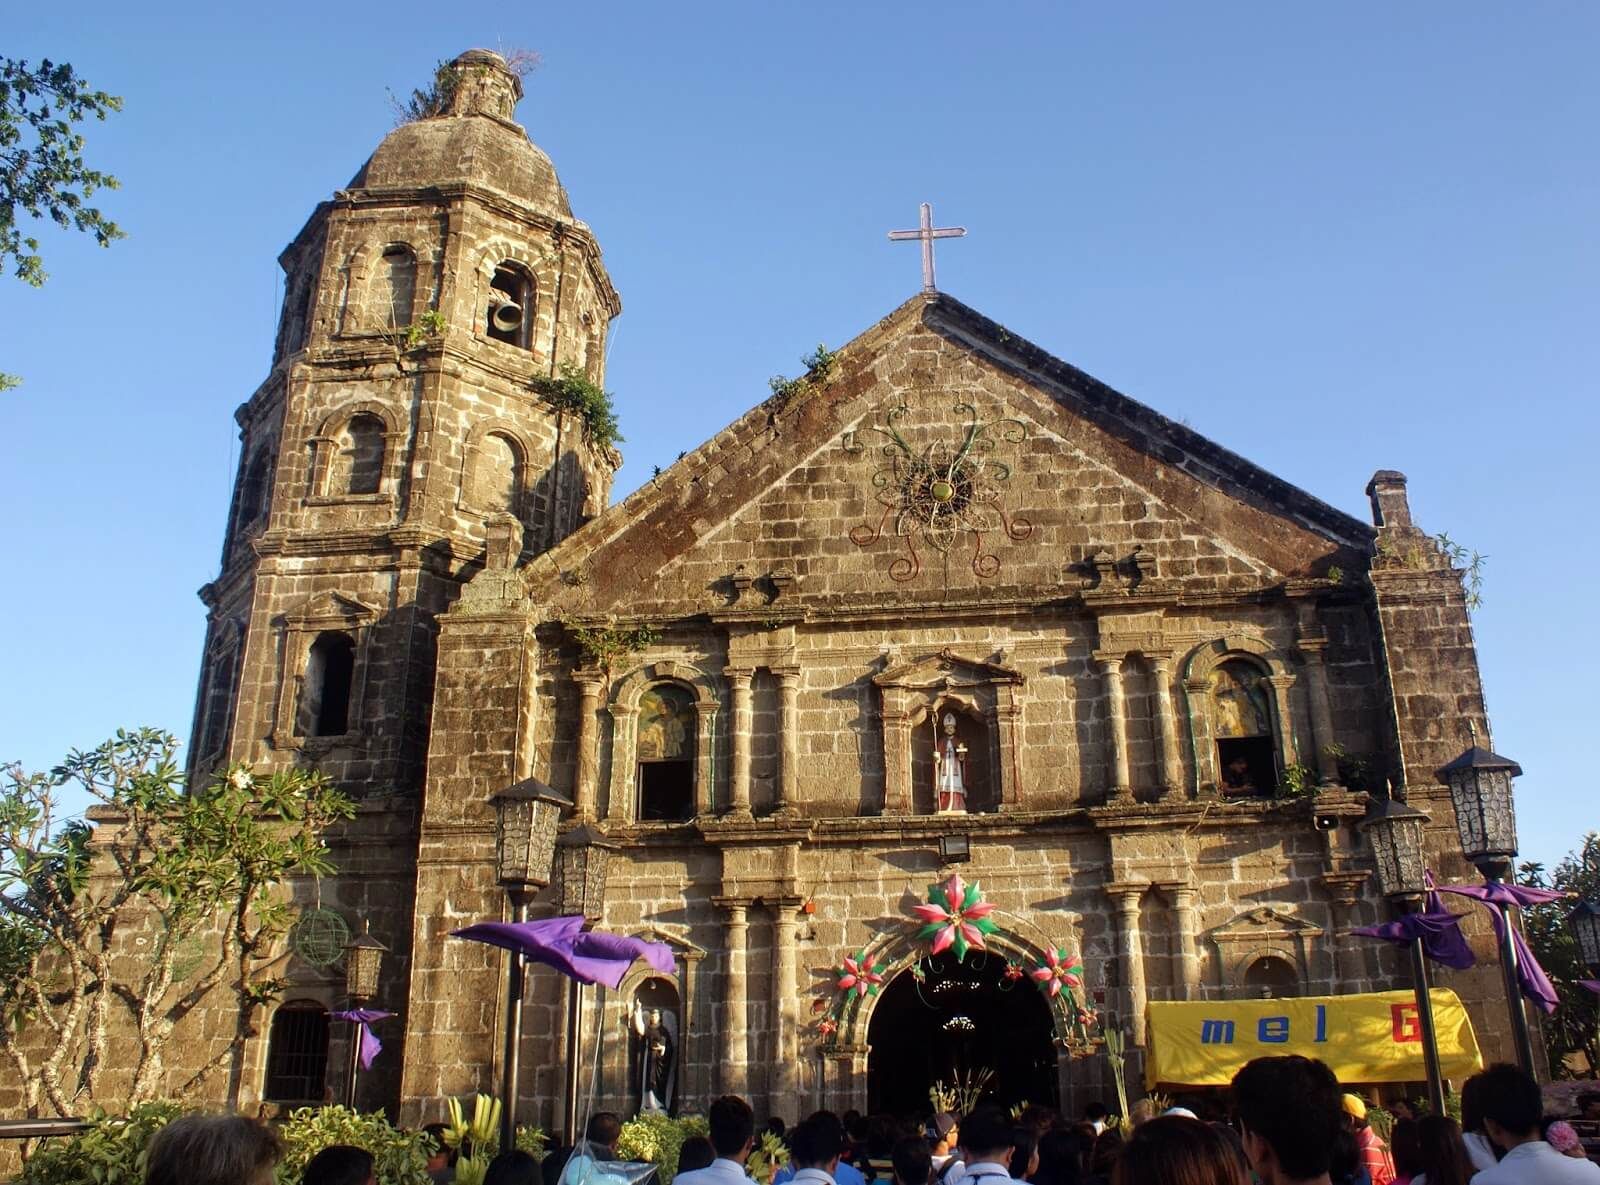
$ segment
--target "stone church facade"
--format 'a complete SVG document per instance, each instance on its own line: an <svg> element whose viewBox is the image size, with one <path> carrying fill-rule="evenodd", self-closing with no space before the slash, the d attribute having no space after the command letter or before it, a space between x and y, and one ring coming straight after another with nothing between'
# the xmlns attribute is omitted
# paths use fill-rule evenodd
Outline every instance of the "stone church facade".
<svg viewBox="0 0 1600 1185"><path fill-rule="evenodd" d="M242 456L219 577L201 592L210 613L192 748L196 773L228 761L320 767L361 802L314 897L391 948L377 1005L398 1012L360 1100L413 1122L438 1117L444 1096L496 1088L505 981L500 953L446 935L508 909L494 872L493 794L530 777L558 790L617 846L601 927L669 942L681 956L675 979L643 970L584 1010L586 1041L601 1033L602 1103L636 1105L629 1018L635 999L671 1012L677 1030L674 1105L689 1111L726 1089L779 1116L876 1103L872 1050L891 992L837 1010L833 969L860 950L892 981L926 954L908 910L954 871L997 907L992 957L1031 966L1054 948L1082 957L1089 1003L1141 1043L1146 1000L1347 992L1409 985L1397 960L1343 932L1386 916L1355 821L1387 776L1429 815L1433 865L1461 873L1449 798L1432 773L1488 726L1460 573L1410 518L1403 475L1380 471L1369 485L1373 524L1349 517L1049 355L945 294L919 294L616 506L608 506L617 455L529 386L569 366L601 384L607 326L621 310L592 231L574 217L549 160L511 119L521 87L494 54L471 52L448 114L398 127L283 253L287 295L271 375L239 410ZM565 982L536 967L528 978L521 1114L549 1126L560 1116ZM341 972L289 957L284 1001L247 1052L240 1101L290 1103L274 1069L288 1024L341 1002ZM1053 1097L1067 1106L1106 1095L1104 1060L1074 1044L1068 1010L1049 1008ZM1440 979L1468 1001L1486 1057L1510 1053L1494 966ZM966 811L937 813L933 780L945 735L957 746ZM338 1086L344 1033L324 1025L327 1086ZM210 1025L189 1035L197 1062L225 1037ZM622 640L603 655L578 643L585 628Z"/></svg>

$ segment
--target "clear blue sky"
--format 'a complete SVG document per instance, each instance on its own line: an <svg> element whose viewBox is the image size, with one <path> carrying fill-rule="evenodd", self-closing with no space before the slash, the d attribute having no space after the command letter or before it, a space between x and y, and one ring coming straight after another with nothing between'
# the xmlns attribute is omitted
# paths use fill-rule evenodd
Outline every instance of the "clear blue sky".
<svg viewBox="0 0 1600 1185"><path fill-rule="evenodd" d="M1600 576L1593 515L1600 324L1600 5L1588 2L994 4L139 4L89 0L13 14L0 53L71 60L94 84L126 97L126 112L89 130L89 159L125 182L104 204L131 236L107 252L60 233L45 234L46 288L0 281L0 369L25 375L26 386L0 399L0 481L8 570L0 595L8 678L0 681L0 756L41 767L127 723L188 730L204 617L194 590L214 576L236 456L233 410L265 375L277 312L278 254L317 202L345 183L393 122L385 93L422 82L436 60L473 46L533 48L545 55L518 116L557 165L578 214L595 228L624 301L608 372L628 439L619 496L766 395L766 381L819 341L841 344L910 296L919 284L916 248L885 242L885 230L914 224L919 200L971 236L940 251L940 287L1053 352L1346 510L1365 517L1364 483L1378 467L1407 472L1416 516L1490 556L1477 632L1498 750L1520 760L1523 853L1552 861L1599 823L1591 594Z"/></svg>

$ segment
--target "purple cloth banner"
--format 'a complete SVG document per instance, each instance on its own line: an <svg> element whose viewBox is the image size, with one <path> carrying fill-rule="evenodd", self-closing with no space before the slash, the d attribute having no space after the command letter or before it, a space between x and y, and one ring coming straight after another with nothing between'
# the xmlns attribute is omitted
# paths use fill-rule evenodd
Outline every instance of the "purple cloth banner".
<svg viewBox="0 0 1600 1185"><path fill-rule="evenodd" d="M353 1009L328 1013L331 1019L353 1023L358 1026L359 1060L362 1070L370 1070L372 1064L382 1047L381 1042L369 1027L372 1023L395 1016L392 1012L368 1009Z"/></svg>
<svg viewBox="0 0 1600 1185"><path fill-rule="evenodd" d="M504 948L551 967L583 984L599 983L616 990L631 965L640 958L660 973L671 975L677 970L673 953L667 944L596 931L583 932L584 917L570 916L527 922L484 922L453 931L450 935Z"/></svg>
<svg viewBox="0 0 1600 1185"><path fill-rule="evenodd" d="M1600 994L1600 980L1578 980L1579 985L1593 993Z"/></svg>
<svg viewBox="0 0 1600 1185"><path fill-rule="evenodd" d="M1457 970L1465 970L1475 965L1476 960L1465 937L1459 929L1461 917L1445 908L1430 871L1425 870L1426 894L1423 911L1406 915L1395 921L1372 926L1352 928L1351 934L1382 939L1404 946L1420 935L1427 956L1434 961Z"/></svg>
<svg viewBox="0 0 1600 1185"><path fill-rule="evenodd" d="M1562 900L1568 895L1564 892L1517 885L1505 882L1491 882L1477 885L1440 885L1439 891L1475 898L1488 907L1498 937L1502 937L1503 916L1498 906L1526 906ZM1555 1012L1559 1001L1556 991L1519 930L1512 926L1511 937L1517 961L1517 974L1522 994L1533 1001L1548 1014Z"/></svg>

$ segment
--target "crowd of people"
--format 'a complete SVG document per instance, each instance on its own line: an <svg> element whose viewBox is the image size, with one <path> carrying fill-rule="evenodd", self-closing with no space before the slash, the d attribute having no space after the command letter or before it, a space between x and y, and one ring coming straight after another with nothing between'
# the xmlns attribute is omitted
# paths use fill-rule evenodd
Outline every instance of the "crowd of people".
<svg viewBox="0 0 1600 1185"><path fill-rule="evenodd" d="M1515 1066L1495 1065L1468 1080L1461 1094L1461 1122L1401 1105L1387 1143L1371 1126L1365 1101L1344 1089L1323 1062L1298 1056L1256 1058L1235 1074L1230 1091L1196 1098L1155 1115L1136 1113L1117 1123L1102 1106L1090 1106L1079 1122L1034 1105L1014 1114L982 1105L964 1116L937 1113L923 1123L818 1111L790 1128L775 1118L767 1125L789 1150L788 1164L757 1185L1096 1185L1600 1185L1600 1166L1589 1160L1572 1124L1546 1117L1539 1083ZM191 1115L158 1132L149 1149L146 1185L269 1185L282 1149L270 1128L242 1117ZM521 1150L502 1151L490 1164L483 1185L603 1185L612 1178L621 1121L614 1113L594 1114L580 1146L554 1149L541 1159ZM674 1185L750 1185L747 1163L760 1138L751 1106L729 1094L713 1101L708 1112L708 1136L688 1138L681 1146ZM323 1148L304 1168L300 1185L376 1185L372 1154L352 1146ZM452 1180L448 1149L435 1137L428 1175L440 1184ZM1600 1094L1581 1099L1587 1117L1600 1118Z"/></svg>

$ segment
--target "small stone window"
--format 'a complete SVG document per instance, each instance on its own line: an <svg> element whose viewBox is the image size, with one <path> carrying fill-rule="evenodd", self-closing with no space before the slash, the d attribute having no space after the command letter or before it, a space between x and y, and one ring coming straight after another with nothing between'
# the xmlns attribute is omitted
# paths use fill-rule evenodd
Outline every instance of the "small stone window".
<svg viewBox="0 0 1600 1185"><path fill-rule="evenodd" d="M1283 998L1297 996L1300 991L1300 977L1294 965L1282 957L1268 955L1257 959L1246 968L1245 979L1246 994L1251 997L1268 998Z"/></svg>
<svg viewBox="0 0 1600 1185"><path fill-rule="evenodd" d="M322 1005L313 1001L289 1001L275 1011L269 1032L266 1079L263 1090L264 1101L283 1103L323 1103L330 1034L328 1011Z"/></svg>
<svg viewBox="0 0 1600 1185"><path fill-rule="evenodd" d="M1238 659L1222 662L1211 674L1209 694L1213 735L1217 752L1218 785L1224 794L1242 796L1274 794L1277 783L1276 745L1270 697L1263 673L1255 665Z"/></svg>
<svg viewBox="0 0 1600 1185"><path fill-rule="evenodd" d="M244 639L242 631L229 627L226 638L213 650L204 692L198 749L201 759L220 753L226 743Z"/></svg>
<svg viewBox="0 0 1600 1185"><path fill-rule="evenodd" d="M239 535L250 533L266 516L271 476L271 461L268 448L261 447L249 461L240 485L235 531Z"/></svg>
<svg viewBox="0 0 1600 1185"><path fill-rule="evenodd" d="M336 447L328 488L331 495L367 495L379 492L385 455L385 425L379 417L370 413L358 413L349 420L336 436Z"/></svg>
<svg viewBox="0 0 1600 1185"><path fill-rule="evenodd" d="M407 246L397 244L387 247L383 252L379 272L379 285L376 313L381 323L390 328L401 328L409 325L414 301L417 269L415 256Z"/></svg>
<svg viewBox="0 0 1600 1185"><path fill-rule="evenodd" d="M350 634L339 631L325 631L317 636L309 650L296 719L296 735L317 737L342 736L350 731L349 713L355 666L355 643Z"/></svg>
<svg viewBox="0 0 1600 1185"><path fill-rule="evenodd" d="M697 714L693 697L686 689L670 684L661 684L648 689L640 696L637 719L636 752L639 807L637 817L642 821L678 821L692 818L695 810L695 754Z"/></svg>
<svg viewBox="0 0 1600 1185"><path fill-rule="evenodd" d="M494 433L484 437L480 445L477 465L475 501L485 511L517 513L518 497L522 481L522 466L519 452L516 445L504 435Z"/></svg>
<svg viewBox="0 0 1600 1185"><path fill-rule="evenodd" d="M492 338L525 350L531 349L532 330L535 308L536 288L531 275L519 265L508 262L497 267L491 281L486 313L486 333Z"/></svg>

